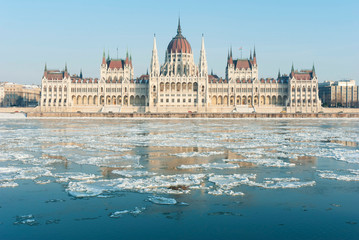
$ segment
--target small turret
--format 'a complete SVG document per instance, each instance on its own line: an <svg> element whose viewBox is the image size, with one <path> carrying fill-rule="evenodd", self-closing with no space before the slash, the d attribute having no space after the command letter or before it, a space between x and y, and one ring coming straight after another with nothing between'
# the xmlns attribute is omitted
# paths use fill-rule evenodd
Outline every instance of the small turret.
<svg viewBox="0 0 359 240"><path fill-rule="evenodd" d="M257 64L256 59L256 52L255 47L254 45L253 59L253 64Z"/></svg>
<svg viewBox="0 0 359 240"><path fill-rule="evenodd" d="M104 49L103 51L103 55L102 64L105 65L106 64L105 51Z"/></svg>

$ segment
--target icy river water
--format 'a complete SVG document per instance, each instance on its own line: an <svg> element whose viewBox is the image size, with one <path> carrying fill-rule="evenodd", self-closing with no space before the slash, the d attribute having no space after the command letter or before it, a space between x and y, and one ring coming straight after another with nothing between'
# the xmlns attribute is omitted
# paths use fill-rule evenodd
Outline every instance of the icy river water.
<svg viewBox="0 0 359 240"><path fill-rule="evenodd" d="M359 233L359 119L119 119L0 119L0 239L323 239L358 239Z"/></svg>

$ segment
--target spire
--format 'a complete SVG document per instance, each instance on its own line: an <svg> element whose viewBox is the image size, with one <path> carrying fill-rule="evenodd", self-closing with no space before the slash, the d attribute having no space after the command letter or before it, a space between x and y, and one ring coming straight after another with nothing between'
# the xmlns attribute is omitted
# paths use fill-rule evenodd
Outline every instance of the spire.
<svg viewBox="0 0 359 240"><path fill-rule="evenodd" d="M81 67L80 72L80 78L82 79L83 78L82 69Z"/></svg>
<svg viewBox="0 0 359 240"><path fill-rule="evenodd" d="M252 52L250 48L250 60L252 60Z"/></svg>
<svg viewBox="0 0 359 240"><path fill-rule="evenodd" d="M180 20L180 16L178 19L178 24L177 35L181 35L181 31Z"/></svg>
<svg viewBox="0 0 359 240"><path fill-rule="evenodd" d="M215 75L213 73L213 67L211 70L211 75Z"/></svg>
<svg viewBox="0 0 359 240"><path fill-rule="evenodd" d="M292 61L291 73L294 73L294 65Z"/></svg>
<svg viewBox="0 0 359 240"><path fill-rule="evenodd" d="M106 63L105 50L104 48L103 53L102 64L105 65Z"/></svg>
<svg viewBox="0 0 359 240"><path fill-rule="evenodd" d="M230 48L230 58L232 58L232 45Z"/></svg>
<svg viewBox="0 0 359 240"><path fill-rule="evenodd" d="M279 80L281 76L280 72L280 69L279 69L278 74L278 78Z"/></svg>
<svg viewBox="0 0 359 240"><path fill-rule="evenodd" d="M200 54L199 67L200 76L204 76L208 75L207 63L205 50L204 41L204 36L202 33L202 38L201 49Z"/></svg>
<svg viewBox="0 0 359 240"><path fill-rule="evenodd" d="M45 72L47 71L47 63L45 63L44 73Z"/></svg>
<svg viewBox="0 0 359 240"><path fill-rule="evenodd" d="M312 71L314 75L315 73L315 67L313 62L313 64Z"/></svg>
<svg viewBox="0 0 359 240"><path fill-rule="evenodd" d="M107 61L110 61L110 57L109 50L108 51Z"/></svg>
<svg viewBox="0 0 359 240"><path fill-rule="evenodd" d="M150 70L151 76L158 76L160 73L159 68L159 64L157 51L156 42L156 36L154 33L153 46L151 62L151 65Z"/></svg>
<svg viewBox="0 0 359 240"><path fill-rule="evenodd" d="M128 50L127 48L126 53L125 65L129 65L129 57Z"/></svg>
<svg viewBox="0 0 359 240"><path fill-rule="evenodd" d="M253 63L256 64L257 64L256 59L256 52L255 47L254 45L253 59Z"/></svg>
<svg viewBox="0 0 359 240"><path fill-rule="evenodd" d="M65 70L63 71L67 72L68 71L67 68L67 63L65 61Z"/></svg>

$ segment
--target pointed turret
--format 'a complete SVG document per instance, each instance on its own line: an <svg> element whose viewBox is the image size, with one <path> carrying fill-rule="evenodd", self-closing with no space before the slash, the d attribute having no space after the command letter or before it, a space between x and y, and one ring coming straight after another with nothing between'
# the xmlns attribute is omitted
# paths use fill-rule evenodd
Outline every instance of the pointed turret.
<svg viewBox="0 0 359 240"><path fill-rule="evenodd" d="M132 68L132 55L130 53L130 65Z"/></svg>
<svg viewBox="0 0 359 240"><path fill-rule="evenodd" d="M312 73L314 77L316 75L315 71L315 67L313 62Z"/></svg>
<svg viewBox="0 0 359 240"><path fill-rule="evenodd" d="M255 47L254 45L253 59L253 64L257 64L256 59L256 52Z"/></svg>
<svg viewBox="0 0 359 240"><path fill-rule="evenodd" d="M104 49L103 51L103 55L102 64L105 65L106 64L105 51Z"/></svg>
<svg viewBox="0 0 359 240"><path fill-rule="evenodd" d="M45 72L47 71L47 63L45 63L44 73Z"/></svg>
<svg viewBox="0 0 359 240"><path fill-rule="evenodd" d="M179 16L178 23L177 35L181 35L181 29L180 22L180 18Z"/></svg>
<svg viewBox="0 0 359 240"><path fill-rule="evenodd" d="M65 70L63 71L67 72L68 71L67 68L67 63L65 61Z"/></svg>
<svg viewBox="0 0 359 240"><path fill-rule="evenodd" d="M153 48L151 62L151 68L150 66L151 76L158 76L160 72L159 71L159 64L157 51L156 40L156 36L154 33Z"/></svg>
<svg viewBox="0 0 359 240"><path fill-rule="evenodd" d="M280 70L279 68L278 75L278 80L279 80L281 76L280 71Z"/></svg>
<svg viewBox="0 0 359 240"><path fill-rule="evenodd" d="M294 65L292 61L291 73L294 73Z"/></svg>
<svg viewBox="0 0 359 240"><path fill-rule="evenodd" d="M128 51L127 49L126 54L125 65L129 65L129 56Z"/></svg>
<svg viewBox="0 0 359 240"><path fill-rule="evenodd" d="M252 58L252 52L250 48L250 60L254 60Z"/></svg>
<svg viewBox="0 0 359 240"><path fill-rule="evenodd" d="M230 48L229 54L228 65L233 65L232 50L232 45Z"/></svg>
<svg viewBox="0 0 359 240"><path fill-rule="evenodd" d="M79 76L82 80L83 76L82 69L80 69L80 76Z"/></svg>
<svg viewBox="0 0 359 240"><path fill-rule="evenodd" d="M200 76L206 76L208 75L207 64L205 49L204 44L204 36L202 33L202 39L200 55L199 66L199 70Z"/></svg>

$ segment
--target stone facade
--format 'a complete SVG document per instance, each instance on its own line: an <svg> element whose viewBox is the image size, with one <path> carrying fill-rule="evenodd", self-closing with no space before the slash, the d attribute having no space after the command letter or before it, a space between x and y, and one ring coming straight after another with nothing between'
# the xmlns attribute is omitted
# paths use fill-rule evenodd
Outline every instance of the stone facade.
<svg viewBox="0 0 359 240"><path fill-rule="evenodd" d="M231 50L227 57L226 78L220 78L212 73L208 74L208 68L203 35L198 66L195 62L191 46L182 33L180 22L177 29L177 34L170 42L165 53L165 62L161 66L159 62L155 35L154 37L150 71L135 80L131 56L127 54L125 59L111 59L103 54L102 63L100 69L100 79L94 78L83 78L82 73L70 76L66 66L64 71L48 70L46 66L42 82L41 111L50 112L55 111L73 112L77 111L90 112L125 112L180 113L197 112L201 113L262 112L318 112L321 106L318 96L318 81L315 73L315 69L296 72L293 67L290 75L283 75L279 73L277 78L259 79L256 51L247 59L233 59Z"/></svg>

